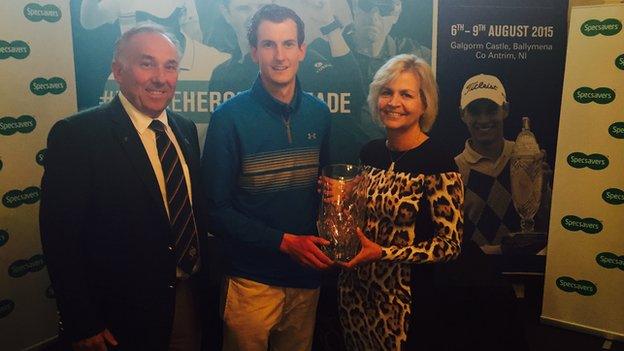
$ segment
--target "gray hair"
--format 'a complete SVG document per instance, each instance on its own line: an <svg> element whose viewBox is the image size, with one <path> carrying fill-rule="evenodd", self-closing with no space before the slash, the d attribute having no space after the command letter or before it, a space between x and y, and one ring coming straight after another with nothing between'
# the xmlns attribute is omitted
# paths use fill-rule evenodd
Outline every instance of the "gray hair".
<svg viewBox="0 0 624 351"><path fill-rule="evenodd" d="M373 80L369 86L369 92L367 100L370 111L374 120L380 121L378 106L378 101L380 93L384 86L399 76L402 72L410 72L416 75L420 81L420 94L426 109L418 122L422 131L426 132L430 131L436 119L438 112L438 89L436 81L430 66L426 61L412 54L402 54L393 57L384 64L375 74Z"/></svg>
<svg viewBox="0 0 624 351"><path fill-rule="evenodd" d="M113 62L120 62L120 58L123 56L123 52L126 48L128 44L134 36L145 33L154 33L163 35L172 42L176 50L178 59L181 58L180 44L174 35L167 31L166 28L158 24L152 23L147 24L140 24L130 29L121 35L116 42L114 48Z"/></svg>

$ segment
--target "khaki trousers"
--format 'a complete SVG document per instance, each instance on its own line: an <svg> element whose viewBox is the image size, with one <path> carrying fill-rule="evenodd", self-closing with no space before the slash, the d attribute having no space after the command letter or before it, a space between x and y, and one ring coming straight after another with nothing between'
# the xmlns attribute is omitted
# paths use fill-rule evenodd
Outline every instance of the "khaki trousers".
<svg viewBox="0 0 624 351"><path fill-rule="evenodd" d="M319 288L311 289L288 288L268 285L237 277L229 277L224 281L225 287L223 306L224 334L223 351L266 351L269 347L273 351L311 351L319 292Z"/></svg>

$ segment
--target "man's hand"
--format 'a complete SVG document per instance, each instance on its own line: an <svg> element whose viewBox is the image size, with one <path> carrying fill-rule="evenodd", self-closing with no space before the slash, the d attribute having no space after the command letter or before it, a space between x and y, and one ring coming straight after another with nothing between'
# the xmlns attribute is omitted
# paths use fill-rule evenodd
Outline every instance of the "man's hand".
<svg viewBox="0 0 624 351"><path fill-rule="evenodd" d="M356 228L356 232L361 244L361 249L359 253L350 261L345 263L343 262L338 262L339 265L345 268L350 269L359 265L378 260L381 258L382 251L381 246L367 238L360 228Z"/></svg>
<svg viewBox="0 0 624 351"><path fill-rule="evenodd" d="M281 252L287 253L292 258L296 261L305 266L319 270L326 269L333 265L335 263L329 258L319 249L317 245L327 245L331 242L327 240L313 235L297 235L286 233L284 233L282 241L279 248Z"/></svg>
<svg viewBox="0 0 624 351"><path fill-rule="evenodd" d="M89 338L85 339L72 343L72 347L74 351L107 351L108 349L107 345L116 346L119 344L114 337L107 328L105 330Z"/></svg>

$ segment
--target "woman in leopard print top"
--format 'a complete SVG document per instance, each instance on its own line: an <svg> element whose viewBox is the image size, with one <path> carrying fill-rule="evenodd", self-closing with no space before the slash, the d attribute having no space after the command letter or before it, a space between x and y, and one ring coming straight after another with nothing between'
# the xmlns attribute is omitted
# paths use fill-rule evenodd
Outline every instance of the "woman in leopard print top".
<svg viewBox="0 0 624 351"><path fill-rule="evenodd" d="M417 281L423 275L415 272L420 264L445 261L455 258L459 254L463 225L463 184L452 157L443 153L444 148L426 135L435 120L437 112L437 87L430 67L422 60L413 55L400 55L391 59L377 72L371 85L368 100L370 108L387 129L387 140L373 140L361 149L361 160L364 167L364 176L360 186L366 197L366 222L364 230L358 232L362 246L361 250L353 260L343 264L347 269L342 271L339 279L340 317L348 350L408 350L408 330L418 312L413 310L414 291L421 285L431 281Z"/></svg>

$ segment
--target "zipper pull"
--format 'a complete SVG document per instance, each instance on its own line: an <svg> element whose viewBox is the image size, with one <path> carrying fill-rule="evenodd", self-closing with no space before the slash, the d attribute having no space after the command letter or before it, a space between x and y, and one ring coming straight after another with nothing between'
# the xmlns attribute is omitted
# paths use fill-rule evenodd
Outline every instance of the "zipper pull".
<svg viewBox="0 0 624 351"><path fill-rule="evenodd" d="M283 118L284 125L285 125L288 142L290 144L292 144L292 137L290 124L290 120L285 118Z"/></svg>

